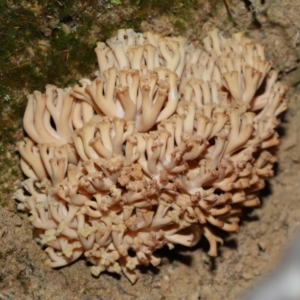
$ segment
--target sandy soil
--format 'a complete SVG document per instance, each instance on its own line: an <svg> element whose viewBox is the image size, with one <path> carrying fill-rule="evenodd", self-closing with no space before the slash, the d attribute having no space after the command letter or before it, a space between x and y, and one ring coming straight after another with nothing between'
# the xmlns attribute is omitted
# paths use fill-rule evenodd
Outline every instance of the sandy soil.
<svg viewBox="0 0 300 300"><path fill-rule="evenodd" d="M141 277L134 286L123 276L119 277L108 274L104 274L97 278L92 277L85 261L80 260L70 266L54 271L43 264L46 255L35 242L32 237L32 229L25 216L17 212L11 193L4 196L9 200L8 206L0 207L0 299L34 299L73 300L120 299L124 300L139 299L143 300L162 299L216 300L221 299L239 299L245 290L253 286L275 266L282 252L300 224L300 208L299 203L300 179L300 133L300 75L300 37L297 41L297 34L300 30L300 6L298 1L273 1L269 4L265 1L255 1L256 13L247 10L243 1L231 1L232 6L237 12L232 14L235 23L223 21L228 19L228 12L225 7L211 17L205 16L205 10L210 8L204 5L202 10L191 15L195 26L186 30L186 35L192 40L201 39L210 28L218 26L225 36L243 29L252 39L265 45L268 57L275 62L275 67L280 73L281 80L291 86L288 95L290 106L280 127L282 142L279 153L279 162L275 167L277 176L271 180L261 195L262 206L252 210L246 210L239 232L233 235L224 235L225 245L219 249L219 256L213 260L206 254L207 246L205 240L192 249L177 247L171 251L163 249L159 252L163 257L162 264L157 268L141 269ZM153 29L165 34L173 33L172 22L165 16L155 16L141 22L141 26L144 30ZM12 147L8 155L17 156ZM18 185L18 181L13 184Z"/></svg>

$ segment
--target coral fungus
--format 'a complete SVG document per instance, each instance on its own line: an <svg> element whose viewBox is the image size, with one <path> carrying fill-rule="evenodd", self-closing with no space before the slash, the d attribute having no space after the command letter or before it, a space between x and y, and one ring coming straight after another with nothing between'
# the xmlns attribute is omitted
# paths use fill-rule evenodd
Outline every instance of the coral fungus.
<svg viewBox="0 0 300 300"><path fill-rule="evenodd" d="M160 262L154 251L166 245L180 244L193 247L204 235L210 244L209 255L217 256L217 244L224 242L213 230L217 227L229 232L237 231L243 206L255 206L259 204L258 193L264 186L265 180L273 175L272 167L276 159L274 150L279 143L279 137L276 131L281 113L286 110L288 101L284 98L287 88L277 81L277 72L271 69L272 63L265 59L263 46L252 42L238 33L227 39L220 36L216 30L209 33L205 39L203 49L198 48L181 37L162 37L151 32L137 33L130 29L120 29L116 35L105 43L98 43L96 49L99 67L94 80L82 79L76 87L63 89L47 84L45 94L36 91L28 97L28 103L24 117L24 128L29 137L17 144L21 159L21 167L27 178L14 196L19 201L18 208L29 213L29 220L37 230L38 241L45 247L49 257L47 264L54 268L66 265L83 255L93 266L90 271L96 276L105 271L123 273L134 283L137 278L137 266L150 264L157 266Z"/></svg>

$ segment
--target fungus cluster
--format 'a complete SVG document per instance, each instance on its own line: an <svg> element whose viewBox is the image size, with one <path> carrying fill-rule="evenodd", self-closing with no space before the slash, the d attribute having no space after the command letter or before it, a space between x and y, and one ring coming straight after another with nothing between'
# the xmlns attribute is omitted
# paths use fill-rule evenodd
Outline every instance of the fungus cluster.
<svg viewBox="0 0 300 300"><path fill-rule="evenodd" d="M137 279L136 266L150 264L157 266L161 261L153 252L167 244L171 248L175 243L193 247L204 235L210 244L209 255L217 256L217 244L224 241L213 232L216 227L229 232L237 232L242 208L259 205L258 193L264 186L265 180L273 175L272 167L276 159L273 151L279 143L279 137L276 131L281 113L286 110L288 101L284 97L287 88L277 81L277 72L271 69L272 63L265 59L263 46L252 42L238 33L229 38L222 38L215 29L205 39L203 48L196 47L181 37L162 37L151 32L137 33L130 29L122 29L106 43L97 43L96 51L99 67L94 80L84 78L75 87L63 89L47 84L45 94L37 91L28 96L28 103L24 117L24 128L28 136L17 144L21 159L21 167L27 178L14 196L19 201L18 208L29 213L29 220L36 229L37 238L49 256L48 265L54 268L64 266L83 256L94 266L90 269L95 276L105 271L125 274L132 283Z"/></svg>

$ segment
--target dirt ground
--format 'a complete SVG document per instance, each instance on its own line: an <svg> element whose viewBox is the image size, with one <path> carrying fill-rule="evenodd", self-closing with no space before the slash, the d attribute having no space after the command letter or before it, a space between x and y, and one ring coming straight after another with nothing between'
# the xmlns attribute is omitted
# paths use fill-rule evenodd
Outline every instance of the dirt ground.
<svg viewBox="0 0 300 300"><path fill-rule="evenodd" d="M137 20L141 30L152 29L165 35L181 33L193 41L201 40L209 30L217 26L225 36L242 30L252 39L265 45L268 58L273 61L282 81L290 86L288 97L290 101L289 109L284 116L280 129L282 143L278 154L279 161L275 168L276 174L261 194L262 204L259 208L246 210L239 233L231 235L224 235L225 243L219 250L219 256L213 259L206 254L207 244L203 241L192 249L177 246L173 250L161 249L160 254L163 258L160 267L141 269L140 279L133 286L125 277L103 274L98 278L93 277L84 260L80 260L67 267L56 270L51 269L44 265L46 255L33 239L32 228L26 217L18 212L12 194L19 184L22 177L19 168L16 174L10 175L10 169L2 161L7 160L12 161L14 166L18 166L18 156L15 151L14 140L4 144L4 132L1 137L1 165L2 169L0 219L0 299L28 300L32 299L75 300L117 299L128 300L134 299L149 300L164 299L213 300L224 299L228 300L241 299L241 295L248 289L255 285L273 269L293 235L299 229L300 217L300 150L300 7L299 0L289 1L229 1L231 6L226 8L225 1L194 1L189 10L189 19L177 22L175 12L151 14L146 18ZM125 1L116 1L121 3L114 8L114 4L108 9L113 20L114 10L123 12L123 19L128 14L133 18L131 4L121 4ZM26 102L24 91L29 89L19 89L17 85L8 95L21 95L19 101ZM100 33L96 26L104 16L100 16L89 33L92 40ZM17 128L15 135L22 137L20 120L15 120ZM48 27L40 24L45 36ZM41 11L43 4L37 2L39 6L37 14ZM98 1L106 5L111 1ZM8 99L2 96L1 102ZM43 85L36 88L42 90Z"/></svg>

